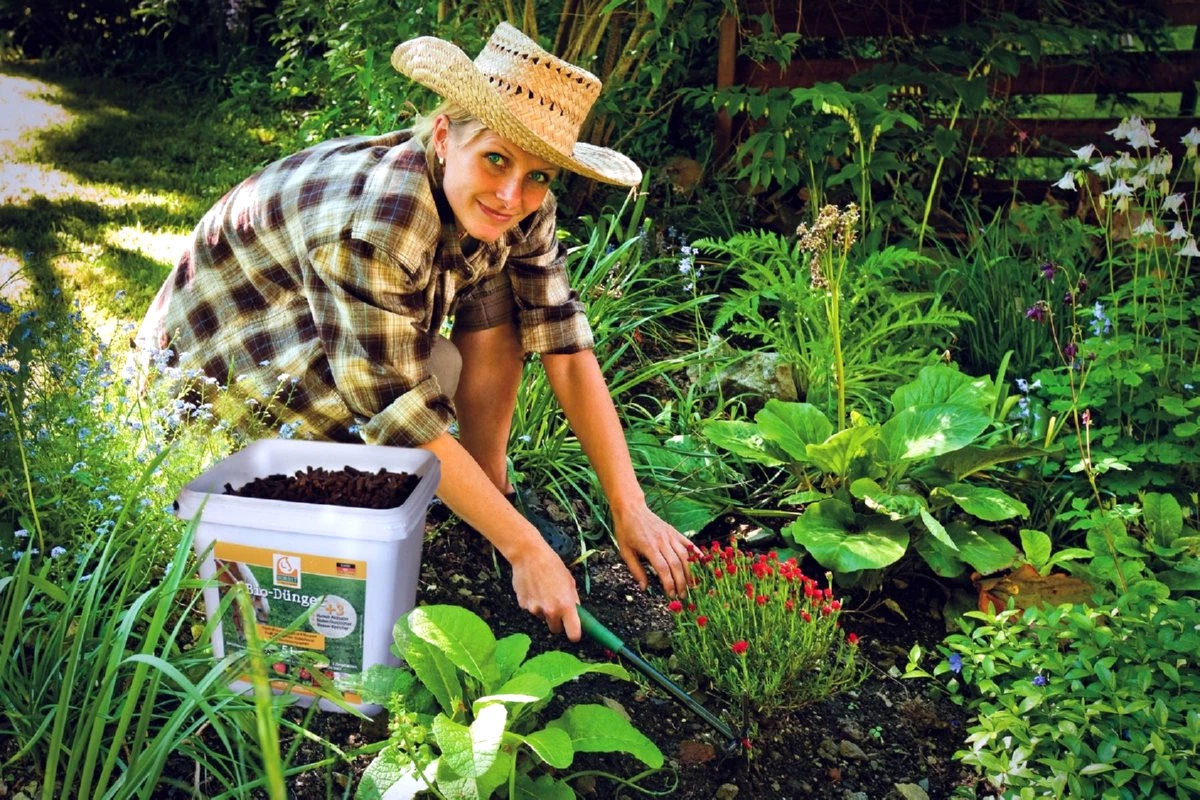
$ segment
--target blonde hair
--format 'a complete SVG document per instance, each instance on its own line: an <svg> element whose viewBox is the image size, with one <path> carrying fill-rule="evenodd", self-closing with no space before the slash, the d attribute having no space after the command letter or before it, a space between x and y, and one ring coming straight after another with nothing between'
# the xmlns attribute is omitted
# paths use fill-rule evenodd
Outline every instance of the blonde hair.
<svg viewBox="0 0 1200 800"><path fill-rule="evenodd" d="M464 107L451 101L444 100L429 113L417 117L410 128L413 138L423 145L429 170L436 183L441 183L442 172L434 145L433 133L437 117L444 115L448 118L450 130L457 134L468 134L467 143L486 129L482 122L471 112Z"/></svg>

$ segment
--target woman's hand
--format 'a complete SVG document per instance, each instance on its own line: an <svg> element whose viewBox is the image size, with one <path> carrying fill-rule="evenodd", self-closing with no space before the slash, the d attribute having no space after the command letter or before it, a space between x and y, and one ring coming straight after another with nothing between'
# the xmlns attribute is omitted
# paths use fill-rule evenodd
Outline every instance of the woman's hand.
<svg viewBox="0 0 1200 800"><path fill-rule="evenodd" d="M574 578L561 559L539 536L537 544L509 558L513 571L512 582L518 603L521 608L544 620L552 633L558 634L564 632L570 641L579 641L581 637L581 625L578 615L579 598Z"/></svg>
<svg viewBox="0 0 1200 800"><path fill-rule="evenodd" d="M691 543L688 539L654 513L643 501L627 509L613 509L615 533L620 554L638 584L644 589L648 586L648 579L642 564L643 559L653 567L668 597L680 597L692 583L689 562Z"/></svg>

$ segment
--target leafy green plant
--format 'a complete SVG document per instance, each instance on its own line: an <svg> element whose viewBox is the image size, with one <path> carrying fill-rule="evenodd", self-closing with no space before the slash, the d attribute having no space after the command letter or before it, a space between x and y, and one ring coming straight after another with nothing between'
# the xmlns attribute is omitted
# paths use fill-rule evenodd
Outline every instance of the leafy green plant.
<svg viewBox="0 0 1200 800"><path fill-rule="evenodd" d="M804 575L793 557L781 561L775 553L757 555L714 542L709 548L694 549L690 560L696 582L684 601L674 599L667 605L674 619L673 651L680 671L704 679L715 689L764 719L780 709L799 708L857 686L867 674L856 658L857 636L844 634L839 625L843 600L834 598L832 588L819 588L815 580Z"/></svg>
<svg viewBox="0 0 1200 800"><path fill-rule="evenodd" d="M1010 565L1016 556L1015 546L1003 535L985 525L1028 515L1024 502L977 479L995 466L1029 457L1042 451L1008 443L996 430L997 411L1015 401L988 378L975 379L944 365L923 368L916 380L898 388L892 396L893 415L880 425L860 419L840 432L813 404L770 400L752 421L712 421L703 430L715 444L753 462L784 469L795 482L784 504L805 506L802 513L782 533L844 579L863 578L900 560L912 547L939 575L951 577L961 574L968 566L985 575Z"/></svg>
<svg viewBox="0 0 1200 800"><path fill-rule="evenodd" d="M996 613L967 612L972 625L946 639L937 656L912 648L906 678L944 678L952 700L968 706L976 718L968 730L967 747L956 755L964 763L975 766L1009 798L1052 796L1129 798L1187 796L1200 792L1200 768L1196 767L1200 735L1200 675L1193 657L1200 646L1200 605L1194 597L1174 597L1163 583L1142 579L1099 608L1064 604L1054 608L1009 609Z"/></svg>
<svg viewBox="0 0 1200 800"><path fill-rule="evenodd" d="M541 713L552 698L556 686L591 672L625 680L629 674L617 663L588 664L565 652L549 651L526 659L531 640L525 634L512 634L497 640L486 623L471 611L457 606L434 605L415 608L398 621L395 628L396 649L408 668L374 665L362 677L362 697L386 705L391 716L389 744L364 773L356 797L378 798L403 777L420 782L438 797L486 798L501 790L509 797L571 797L570 778L550 771L570 768L576 754L583 752L625 752L657 771L665 761L659 749L617 712L604 705L582 704L569 707L558 717L543 724Z"/></svg>
<svg viewBox="0 0 1200 800"><path fill-rule="evenodd" d="M947 335L967 316L942 306L941 295L909 291L904 271L928 261L912 251L890 247L858 259L855 243L858 210L852 207L843 212L827 205L811 228L803 225L796 241L770 232L740 233L726 240L703 239L696 243L706 257L724 259L723 270L737 276L712 324L716 333L728 330L756 346L775 351L790 369L799 397L821 408L843 426L848 401L871 418L880 415L892 388L914 377L919 368L936 362L942 349L932 345L931 337Z"/></svg>

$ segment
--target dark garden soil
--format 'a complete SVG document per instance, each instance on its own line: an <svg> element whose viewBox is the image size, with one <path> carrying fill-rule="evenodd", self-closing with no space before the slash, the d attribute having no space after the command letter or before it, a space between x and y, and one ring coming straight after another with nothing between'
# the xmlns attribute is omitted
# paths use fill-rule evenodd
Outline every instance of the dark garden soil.
<svg viewBox="0 0 1200 800"><path fill-rule="evenodd" d="M679 800L817 798L845 800L887 800L891 798L945 798L972 778L951 757L962 744L966 719L960 709L940 696L930 697L924 684L888 675L902 669L914 642L931 649L946 633L940 610L946 598L938 585L922 581L892 583L882 592L849 600L842 627L859 635L862 656L871 664L870 677L853 692L762 722L749 757L720 758L720 740L706 724L645 679L626 682L591 676L564 686L545 714L548 720L570 705L601 702L625 709L634 725L661 748L670 768L643 780L642 787ZM435 505L428 520L437 533L425 542L418 603L462 605L483 617L498 637L520 631L532 637L531 654L548 649L566 650L592 661L611 657L598 645L585 639L577 644L549 633L544 624L519 608L512 593L510 571L480 536L447 517L445 508ZM668 664L671 622L661 590L640 591L613 550L605 549L574 568L586 608L630 646L658 664ZM386 719L367 725L345 715L319 714L310 728L340 745L357 745L386 736ZM645 768L631 757L578 755L571 770L598 770L629 778ZM578 779L573 785L579 796L604 799L648 797L605 777ZM327 798L326 778L314 775L296 779L291 786L295 798ZM722 712L722 701L687 686L711 711ZM350 782L366 763L344 775ZM325 755L314 748L313 759Z"/></svg>

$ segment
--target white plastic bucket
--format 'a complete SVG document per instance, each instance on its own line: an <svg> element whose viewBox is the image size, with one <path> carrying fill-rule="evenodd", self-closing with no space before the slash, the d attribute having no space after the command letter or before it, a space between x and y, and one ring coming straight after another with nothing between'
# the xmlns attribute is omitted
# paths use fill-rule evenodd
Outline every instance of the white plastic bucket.
<svg viewBox="0 0 1200 800"><path fill-rule="evenodd" d="M399 664L390 650L394 623L415 605L426 514L440 478L440 463L431 453L418 449L296 440L270 439L257 441L214 465L181 489L175 511L182 520L196 519L195 550L200 555L213 548L199 565L201 578L216 578L220 561L227 581L245 584L254 599L259 636L269 639L301 617L308 617L297 630L278 640L287 647L320 653L327 674L335 678L379 664ZM308 467L339 471L347 467L370 472L386 471L416 475L420 479L404 505L390 509L374 509L252 498L225 494L226 483L236 490L255 479L276 475L292 476ZM244 646L239 621L230 613L215 626L212 645L217 658ZM304 685L310 671L281 661L274 668L292 673L289 680L272 680L276 691L291 691L303 706L311 703L315 693ZM342 695L348 704L369 715L381 710L348 691ZM204 590L205 607L210 618L218 611L221 589ZM232 682L236 691L250 688L245 675ZM320 699L321 709L340 710L335 704Z"/></svg>

